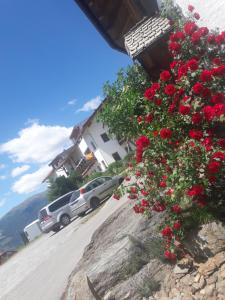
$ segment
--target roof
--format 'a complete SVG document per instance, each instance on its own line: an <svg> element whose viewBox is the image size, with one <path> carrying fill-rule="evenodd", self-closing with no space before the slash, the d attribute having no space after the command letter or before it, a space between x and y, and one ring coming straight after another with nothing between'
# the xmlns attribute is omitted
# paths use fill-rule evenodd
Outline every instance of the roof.
<svg viewBox="0 0 225 300"><path fill-rule="evenodd" d="M73 153L74 149L78 148L75 146L77 145L72 145L71 147L65 150L56 156L49 164L49 166L51 166L55 163L58 163L59 164L58 167L61 167L64 163L70 156L71 153Z"/></svg>
<svg viewBox="0 0 225 300"><path fill-rule="evenodd" d="M157 0L94 0L74 0L96 28L112 48L116 49L125 53L126 53L125 49L123 36L138 22L145 16L149 17L155 14L156 11L158 11L158 7Z"/></svg>
<svg viewBox="0 0 225 300"><path fill-rule="evenodd" d="M87 127L91 124L91 122L96 115L101 109L103 104L107 101L107 98L105 98L97 108L91 115L88 119L85 120L81 123L77 125L75 125L73 129L69 138L72 139L74 139L74 144L76 145L79 140Z"/></svg>
<svg viewBox="0 0 225 300"><path fill-rule="evenodd" d="M170 31L172 27L170 24L168 19L160 17L161 16L153 16L155 17L145 18L134 27L126 34L124 36L125 42L125 46L127 51L132 58L136 57L147 48L154 43L165 34Z"/></svg>

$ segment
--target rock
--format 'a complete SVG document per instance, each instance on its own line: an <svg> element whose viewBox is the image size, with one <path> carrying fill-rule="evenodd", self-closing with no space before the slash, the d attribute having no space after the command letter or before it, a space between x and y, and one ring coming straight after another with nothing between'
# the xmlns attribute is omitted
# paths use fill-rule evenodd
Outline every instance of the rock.
<svg viewBox="0 0 225 300"><path fill-rule="evenodd" d="M203 276L201 276L199 282L197 283L193 283L192 286L194 292L198 291L204 287L206 283L206 282Z"/></svg>
<svg viewBox="0 0 225 300"><path fill-rule="evenodd" d="M215 272L225 261L225 253L224 251L217 254L213 257L208 259L208 261L206 263L202 264L200 264L198 271L201 274L205 276L208 276Z"/></svg>
<svg viewBox="0 0 225 300"><path fill-rule="evenodd" d="M122 300L126 300L130 299L131 294L130 291L122 298L120 299Z"/></svg>
<svg viewBox="0 0 225 300"><path fill-rule="evenodd" d="M90 290L89 286L88 286L86 274L84 272L80 271L75 275L70 283L69 289L67 291L66 299L69 300L94 300L97 298L95 298ZM77 292L75 293L74 294L74 289Z"/></svg>
<svg viewBox="0 0 225 300"><path fill-rule="evenodd" d="M214 296L213 295L215 288L215 284L210 284L212 285L207 285L205 288L205 295L208 297Z"/></svg>
<svg viewBox="0 0 225 300"><path fill-rule="evenodd" d="M110 291L104 296L103 300L115 300L115 295Z"/></svg>
<svg viewBox="0 0 225 300"><path fill-rule="evenodd" d="M187 237L185 241L185 246L188 251L192 254L192 257L195 257L195 260L199 260L199 262L205 261L208 258L220 252L225 250L225 238L224 240L225 232L225 228L221 222L215 223L217 222L211 222L211 223L203 225L200 228L190 232Z"/></svg>
<svg viewBox="0 0 225 300"><path fill-rule="evenodd" d="M177 265L176 265L173 271L175 274L184 274L188 273L189 269L190 268L182 268Z"/></svg>
<svg viewBox="0 0 225 300"><path fill-rule="evenodd" d="M219 274L219 276L223 279L225 279L225 270L222 270Z"/></svg>
<svg viewBox="0 0 225 300"><path fill-rule="evenodd" d="M195 276L194 281L195 282L197 282L195 283L199 282L200 278L201 278L201 274L199 273Z"/></svg>

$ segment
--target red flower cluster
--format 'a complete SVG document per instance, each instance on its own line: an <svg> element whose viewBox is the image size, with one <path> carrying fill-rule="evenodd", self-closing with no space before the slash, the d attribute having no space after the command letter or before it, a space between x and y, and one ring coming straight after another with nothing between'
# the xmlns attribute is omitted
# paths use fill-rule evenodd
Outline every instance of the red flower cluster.
<svg viewBox="0 0 225 300"><path fill-rule="evenodd" d="M160 131L160 137L163 139L167 139L171 138L172 134L172 133L171 129L167 128L162 128Z"/></svg>
<svg viewBox="0 0 225 300"><path fill-rule="evenodd" d="M194 185L187 191L187 195L191 197L193 197L198 196L203 194L204 190L204 186L200 185Z"/></svg>
<svg viewBox="0 0 225 300"><path fill-rule="evenodd" d="M141 136L136 142L137 149L136 152L136 159L137 163L141 162L142 161L142 157L144 149L148 147L150 144L150 140L145 136Z"/></svg>

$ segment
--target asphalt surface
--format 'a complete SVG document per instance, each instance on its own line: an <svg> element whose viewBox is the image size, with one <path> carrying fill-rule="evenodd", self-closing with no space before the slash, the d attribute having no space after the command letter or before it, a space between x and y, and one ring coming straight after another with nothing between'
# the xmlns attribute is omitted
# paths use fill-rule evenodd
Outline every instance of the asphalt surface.
<svg viewBox="0 0 225 300"><path fill-rule="evenodd" d="M96 211L92 212L85 217L76 219L68 226L55 234L51 233L42 236L27 246L14 256L7 262L0 267L0 300L59 300L67 284L68 278L79 260L82 256L84 248L90 241L92 235L97 228L117 209L126 201L125 196L118 201L112 198L108 200Z"/></svg>

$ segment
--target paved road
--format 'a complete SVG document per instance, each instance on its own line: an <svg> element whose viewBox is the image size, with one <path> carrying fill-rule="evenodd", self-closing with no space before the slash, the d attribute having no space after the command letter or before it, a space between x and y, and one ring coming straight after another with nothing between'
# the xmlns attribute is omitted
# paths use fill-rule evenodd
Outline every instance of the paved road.
<svg viewBox="0 0 225 300"><path fill-rule="evenodd" d="M96 228L104 222L108 216L114 212L118 208L126 201L125 197L120 200L109 199L98 211L88 215L83 218L79 218L74 221L67 227L56 234L52 234L44 235L29 245L0 267L0 300L59 300L67 284L68 277L81 257L85 247L90 241L92 235Z"/></svg>

